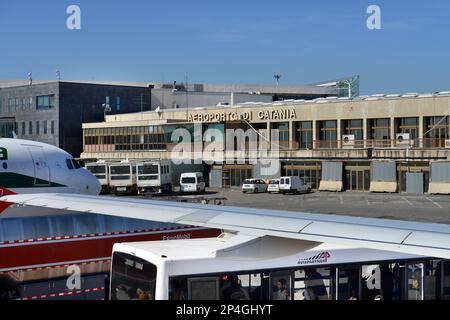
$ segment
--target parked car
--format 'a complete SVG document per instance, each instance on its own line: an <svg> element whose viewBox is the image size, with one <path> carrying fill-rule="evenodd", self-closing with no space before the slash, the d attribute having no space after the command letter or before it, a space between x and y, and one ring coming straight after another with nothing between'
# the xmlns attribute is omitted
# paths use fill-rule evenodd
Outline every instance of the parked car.
<svg viewBox="0 0 450 320"><path fill-rule="evenodd" d="M279 193L280 189L279 187L280 185L280 179L273 179L268 182L267 192L270 193Z"/></svg>
<svg viewBox="0 0 450 320"><path fill-rule="evenodd" d="M303 179L302 179L297 176L290 176L286 177L281 177L280 179L280 183L279 187L280 191L282 194L291 193L297 194L298 193L308 193L311 191L311 187L307 184L305 183Z"/></svg>
<svg viewBox="0 0 450 320"><path fill-rule="evenodd" d="M204 178L202 173L200 172L196 172L192 173L185 173L181 174L180 181L180 191L183 193L203 193L205 192L206 186Z"/></svg>
<svg viewBox="0 0 450 320"><path fill-rule="evenodd" d="M243 193L251 192L255 193L262 192L266 192L267 190L267 184L261 179L247 179L243 181L242 190Z"/></svg>

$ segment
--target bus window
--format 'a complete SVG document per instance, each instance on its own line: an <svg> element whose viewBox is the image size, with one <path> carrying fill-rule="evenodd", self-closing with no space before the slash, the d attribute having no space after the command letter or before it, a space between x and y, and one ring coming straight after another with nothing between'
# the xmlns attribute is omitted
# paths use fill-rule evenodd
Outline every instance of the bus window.
<svg viewBox="0 0 450 320"><path fill-rule="evenodd" d="M111 275L111 300L155 300L155 290L157 270L156 266L142 259L123 253L115 252L113 256Z"/></svg>
<svg viewBox="0 0 450 320"><path fill-rule="evenodd" d="M295 271L295 275L294 288L295 289L294 296L294 300L331 300L332 298L331 294L332 292L331 288L332 286L331 268L308 268Z"/></svg>
<svg viewBox="0 0 450 320"><path fill-rule="evenodd" d="M405 264L395 264L363 265L361 270L362 278L361 295L363 300L401 300L405 299L405 291L404 293L405 284L404 280L405 274Z"/></svg>
<svg viewBox="0 0 450 320"><path fill-rule="evenodd" d="M422 294L423 290L422 285L423 285L422 281L423 263L414 263L410 264L407 264L407 300L422 300L423 298Z"/></svg>
<svg viewBox="0 0 450 320"><path fill-rule="evenodd" d="M443 279L442 284L443 282L442 295L443 293L442 299L445 300L450 300L450 261L444 261L442 262L443 268Z"/></svg>
<svg viewBox="0 0 450 320"><path fill-rule="evenodd" d="M338 280L337 291L338 289L337 296L337 300L360 300L360 289L359 291L360 283L359 285L360 279L360 267L350 267L348 268L337 268L338 277L337 282Z"/></svg>
<svg viewBox="0 0 450 320"><path fill-rule="evenodd" d="M219 300L219 277L206 277L202 278L188 278L188 300Z"/></svg>
<svg viewBox="0 0 450 320"><path fill-rule="evenodd" d="M271 281L273 290L272 291L272 300L292 300L292 285L291 287L292 279L292 272L271 272Z"/></svg>
<svg viewBox="0 0 450 320"><path fill-rule="evenodd" d="M182 278L180 279L171 279L170 281L169 294L169 300L187 300L188 295L187 292L187 278Z"/></svg>
<svg viewBox="0 0 450 320"><path fill-rule="evenodd" d="M439 280L440 282L442 263L438 260L430 260L425 262L425 270L423 282L424 292L424 300L440 300L440 289Z"/></svg>

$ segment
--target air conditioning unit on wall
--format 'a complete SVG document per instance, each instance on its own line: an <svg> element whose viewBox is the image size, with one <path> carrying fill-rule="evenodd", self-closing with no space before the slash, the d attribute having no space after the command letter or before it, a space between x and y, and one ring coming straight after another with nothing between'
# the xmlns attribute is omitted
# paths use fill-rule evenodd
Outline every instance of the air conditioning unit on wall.
<svg viewBox="0 0 450 320"><path fill-rule="evenodd" d="M409 133L402 133L396 135L396 146L401 147L407 147L411 146L411 142L410 135Z"/></svg>
<svg viewBox="0 0 450 320"><path fill-rule="evenodd" d="M342 138L342 148L354 148L355 146L355 135L343 135Z"/></svg>

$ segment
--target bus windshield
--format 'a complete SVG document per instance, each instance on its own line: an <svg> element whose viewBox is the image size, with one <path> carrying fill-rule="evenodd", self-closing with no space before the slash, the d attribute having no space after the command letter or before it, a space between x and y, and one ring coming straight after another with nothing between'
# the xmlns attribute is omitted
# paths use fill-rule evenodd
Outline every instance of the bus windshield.
<svg viewBox="0 0 450 320"><path fill-rule="evenodd" d="M124 166L111 166L111 174L130 174L131 172L131 167L128 165Z"/></svg>
<svg viewBox="0 0 450 320"><path fill-rule="evenodd" d="M158 174L158 165L145 164L147 165L142 165L138 166L138 174L141 175L154 174Z"/></svg>
<svg viewBox="0 0 450 320"><path fill-rule="evenodd" d="M111 300L155 300L155 290L157 267L146 261L124 253L115 252L113 256L111 275Z"/></svg>
<svg viewBox="0 0 450 320"><path fill-rule="evenodd" d="M96 166L87 166L86 169L92 173L95 174L102 174L106 173L106 166L104 165L98 165Z"/></svg>

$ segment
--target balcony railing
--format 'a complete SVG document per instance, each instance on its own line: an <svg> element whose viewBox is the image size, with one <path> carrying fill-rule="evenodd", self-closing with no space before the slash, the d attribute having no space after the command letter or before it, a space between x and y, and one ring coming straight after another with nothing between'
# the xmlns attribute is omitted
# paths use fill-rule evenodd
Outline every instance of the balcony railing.
<svg viewBox="0 0 450 320"><path fill-rule="evenodd" d="M446 140L448 149L450 140L434 138L416 138L418 139L402 140L402 141L395 139L387 139L347 140L348 141L340 140L333 140L327 141L321 140L317 140L313 142L314 149L359 149L376 148L385 149L389 148L418 149L429 149L446 148Z"/></svg>
<svg viewBox="0 0 450 320"><path fill-rule="evenodd" d="M240 151L247 152L278 149L279 151L294 150L329 149L365 149L369 148L390 149L439 149L450 148L450 141L445 139L433 138L425 138L423 139L416 139L399 141L395 139L384 139L378 140L374 139L360 140L317 140L310 142L301 144L297 141L286 141L272 142L272 146L268 143L250 143L246 141L243 149L238 146L234 146L234 150L229 151ZM222 142L203 142L200 146L189 143L178 144L172 143L148 144L85 144L84 152L92 152L141 151L152 151L156 152L167 151L173 151L176 146L178 151L182 149L185 151L197 152L206 148L220 151L221 148L226 149L226 144Z"/></svg>

